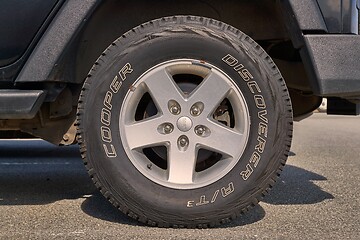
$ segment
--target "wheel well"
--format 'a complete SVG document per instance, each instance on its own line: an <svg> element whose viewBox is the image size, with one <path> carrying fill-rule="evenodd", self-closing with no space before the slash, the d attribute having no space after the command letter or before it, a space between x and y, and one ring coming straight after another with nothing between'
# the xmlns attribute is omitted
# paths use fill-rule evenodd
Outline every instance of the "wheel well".
<svg viewBox="0 0 360 240"><path fill-rule="evenodd" d="M289 88L293 104L294 116L303 115L313 110L319 102L319 98L313 95L299 52L294 47L284 25L283 17L276 0L230 0L221 2L214 0L193 0L173 1L165 3L161 0L154 0L150 1L142 0L131 1L117 0L107 0L100 3L82 27L72 39L54 65L47 79L40 79L39 82L49 84L48 99L46 104L42 108L38 115L38 119L33 119L29 122L24 121L12 122L8 128L2 127L0 129L22 130L56 143L61 139L66 129L64 129L57 134L46 130L52 128L56 124L70 126L75 116L75 111L63 111L64 107L62 103L68 96L72 100L67 99L66 109L72 110L76 107L81 87L89 71L96 60L111 43L126 32L145 22L166 16L179 15L191 15L209 17L229 24L244 32L260 44L274 60L278 66ZM39 85L30 81L17 82L17 87L27 89ZM51 118L54 112L56 118L55 122L42 117L48 110ZM24 129L26 124L39 126L35 129ZM64 95L64 91L71 94ZM56 87L60 84L60 90Z"/></svg>
<svg viewBox="0 0 360 240"><path fill-rule="evenodd" d="M85 28L79 41L79 45L76 64L79 68L77 70L76 81L78 82L83 80L92 65L106 47L123 34L135 27L145 22L166 16L179 15L194 15L207 17L222 21L239 29L257 41L264 41L278 39L286 39L287 35L279 17L275 1L235 1L237 0L219 2L215 0L190 0L178 1L165 4L160 0L146 1L142 0L134 1L127 1L109 0L101 4L95 12Z"/></svg>
<svg viewBox="0 0 360 240"><path fill-rule="evenodd" d="M165 4L160 0L148 1L144 0L130 1L108 0L99 5L79 35L65 54L65 72L71 71L73 76L66 80L75 83L82 83L86 77L93 64L103 51L115 40L126 32L139 25L145 22L166 16L179 15L194 15L207 17L222 21L235 27L247 34L261 45L274 60L278 66L289 88L296 90L296 94L292 94L292 100L301 104L294 104L294 116L310 112L314 109L314 104L309 104L301 100L304 94L307 98L311 97L318 98L313 96L311 87L298 51L292 44L289 35L284 26L283 17L276 1L259 0L253 1L247 0L241 1L235 0L219 2L215 0L190 0L178 1ZM309 102L318 102L317 98ZM301 105L301 110L297 111L299 105ZM66 73L62 76L71 76Z"/></svg>

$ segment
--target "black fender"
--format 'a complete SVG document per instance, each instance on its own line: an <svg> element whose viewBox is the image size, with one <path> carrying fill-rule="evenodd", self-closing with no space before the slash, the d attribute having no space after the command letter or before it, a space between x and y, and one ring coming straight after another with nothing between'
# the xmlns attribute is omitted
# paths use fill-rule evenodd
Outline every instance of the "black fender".
<svg viewBox="0 0 360 240"><path fill-rule="evenodd" d="M65 50L71 46L72 41L74 41L81 31L87 20L92 14L101 1L97 0L68 0L63 5L40 40L16 79L15 83L37 82L50 81L56 81L56 76L51 76L52 71L58 67L58 64Z"/></svg>
<svg viewBox="0 0 360 240"><path fill-rule="evenodd" d="M315 0L280 0L280 6L281 10L284 20L285 25L293 43L293 46L298 49L304 45L303 34L309 32L323 33L327 33L328 30L321 12L320 8Z"/></svg>
<svg viewBox="0 0 360 240"><path fill-rule="evenodd" d="M299 49L312 90L315 95L327 97L335 96L338 97L351 98L360 96L360 62L356 60L360 58L360 36L358 35L358 15L357 0L345 0L341 1L337 0L280 0L281 8L285 24L293 44L295 48Z"/></svg>
<svg viewBox="0 0 360 240"><path fill-rule="evenodd" d="M340 56L346 56L351 53L352 59L360 59L359 47L360 39L357 34L358 24L358 17L357 0L279 0L280 9L284 19L283 19L294 47L300 51L301 55L313 93L320 96L360 96L359 82L360 76L359 72L360 66L360 61L350 61L345 67L335 70L335 65L341 61ZM76 57L80 36L90 18L102 1L98 0L68 0L62 6L33 51L15 81L16 84L24 83L49 82L81 83L84 79L78 79L73 67L68 67L76 64ZM331 33L339 33L339 29L340 25L341 34L349 34L349 37L340 38L347 46L357 46L356 49L352 48L344 51L343 44L338 41L340 36ZM339 12L343 17L339 21L334 21ZM329 9L335 7L339 7L331 14ZM329 40L331 48L326 45ZM324 58L328 64L324 65ZM319 42L323 44L315 44Z"/></svg>

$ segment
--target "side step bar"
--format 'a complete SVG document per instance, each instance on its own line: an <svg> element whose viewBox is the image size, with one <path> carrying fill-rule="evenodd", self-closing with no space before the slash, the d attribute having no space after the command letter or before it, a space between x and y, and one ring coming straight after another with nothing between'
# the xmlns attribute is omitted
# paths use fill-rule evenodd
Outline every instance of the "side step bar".
<svg viewBox="0 0 360 240"><path fill-rule="evenodd" d="M45 91L41 90L21 90L7 89L5 90L0 90L0 119L33 119L44 101L46 95Z"/></svg>
<svg viewBox="0 0 360 240"><path fill-rule="evenodd" d="M327 114L332 115L360 115L360 102L350 102L345 99L337 98L328 98L327 101Z"/></svg>

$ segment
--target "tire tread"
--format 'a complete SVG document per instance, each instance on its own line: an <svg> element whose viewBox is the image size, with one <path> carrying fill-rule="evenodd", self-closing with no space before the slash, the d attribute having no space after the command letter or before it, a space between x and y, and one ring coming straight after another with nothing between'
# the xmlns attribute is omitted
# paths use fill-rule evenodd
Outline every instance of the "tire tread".
<svg viewBox="0 0 360 240"><path fill-rule="evenodd" d="M230 222L251 209L268 194L278 179L284 167L290 151L292 134L292 107L291 102L286 84L278 69L273 61L260 45L239 30L231 26L216 20L203 17L191 16L175 16L171 17L166 17L145 23L131 30L124 34L110 45L100 56L96 61L93 66L84 82L78 103L76 124L77 128L77 140L80 147L81 156L88 173L98 189L110 203L126 215L144 224L155 227L190 228L212 228ZM92 77L102 64L107 63L107 55L111 53L113 49L124 45L124 40L129 38L138 33L143 33L158 26L171 26L172 23L189 24L195 24L203 28L214 28L222 31L225 38L231 39L236 38L242 40L245 49L252 49L251 53L256 53L262 60L279 84L277 84L279 93L284 92L282 99L285 109L287 123L286 134L287 138L284 141L284 146L279 155L280 160L278 165L268 181L263 186L259 186L260 191L256 193L254 198L249 200L249 205L241 210L229 211L228 216L218 219L214 218L207 223L179 224L172 224L156 221L145 216L140 216L131 211L125 203L117 201L108 189L100 183L97 174L91 165L87 158L87 149L86 144L83 140L84 131L82 124L87 93L91 87L92 81ZM171 34L173 30L167 29L168 33Z"/></svg>

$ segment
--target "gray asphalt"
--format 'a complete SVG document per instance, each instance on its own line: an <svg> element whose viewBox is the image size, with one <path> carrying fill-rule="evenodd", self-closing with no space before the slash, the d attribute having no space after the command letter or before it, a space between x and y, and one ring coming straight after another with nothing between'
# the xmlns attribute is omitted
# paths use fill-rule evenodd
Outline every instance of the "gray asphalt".
<svg viewBox="0 0 360 240"><path fill-rule="evenodd" d="M83 166L76 146L58 148L40 140L0 140L0 239L203 239L360 239L360 117L328 116L318 113L295 125L292 152L281 178L269 196L258 206L232 223L216 229L163 229L147 227L136 222L119 213L96 191L88 177Z"/></svg>

